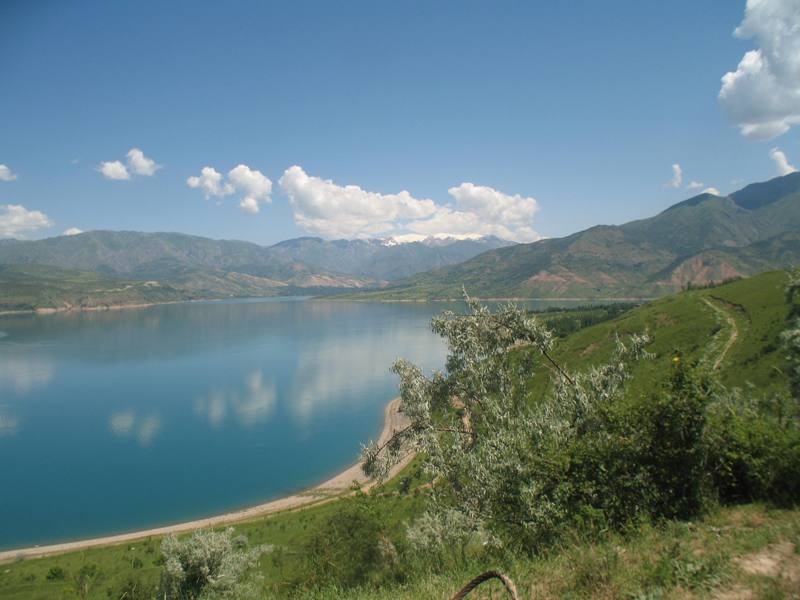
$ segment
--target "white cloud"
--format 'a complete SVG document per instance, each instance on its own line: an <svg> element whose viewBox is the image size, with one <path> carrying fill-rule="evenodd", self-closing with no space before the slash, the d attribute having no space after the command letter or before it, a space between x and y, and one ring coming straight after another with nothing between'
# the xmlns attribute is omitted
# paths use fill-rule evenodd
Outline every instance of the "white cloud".
<svg viewBox="0 0 800 600"><path fill-rule="evenodd" d="M0 164L0 181L7 181L5 182L13 181L17 179L17 175L11 171L9 167L4 164Z"/></svg>
<svg viewBox="0 0 800 600"><path fill-rule="evenodd" d="M704 183L694 180L692 180L688 185L687 183L686 188L690 190L700 189L704 187Z"/></svg>
<svg viewBox="0 0 800 600"><path fill-rule="evenodd" d="M510 196L488 187L465 183L450 189L449 193L456 201L456 206L449 205L441 206L428 199L416 199L407 190L394 194L383 194L365 190L355 185L339 185L331 181L308 175L300 166L293 166L285 171L278 184L289 198L294 210L296 224L309 231L330 238L365 238L392 234L397 239L410 234L421 236L478 237L484 235L494 235L516 241L534 241L541 237L532 227L533 217L538 209L537 200L519 195Z"/></svg>
<svg viewBox="0 0 800 600"><path fill-rule="evenodd" d="M98 171L103 174L104 177L111 180L130 180L130 175L126 166L121 161L106 161L100 163L97 168Z"/></svg>
<svg viewBox="0 0 800 600"><path fill-rule="evenodd" d="M153 176L158 169L162 168L161 165L156 164L154 160L146 157L140 149L135 147L130 149L126 155L127 166L118 160L101 162L96 169L104 175L107 179L116 180L131 180L131 175L148 176Z"/></svg>
<svg viewBox="0 0 800 600"><path fill-rule="evenodd" d="M17 238L44 228L48 228L54 225L54 222L43 213L39 211L29 211L23 205L0 205L0 238L9 237Z"/></svg>
<svg viewBox="0 0 800 600"><path fill-rule="evenodd" d="M703 190L702 193L711 194L716 196L720 196L722 195L720 191L716 188L712 186L713 187L708 187Z"/></svg>
<svg viewBox="0 0 800 600"><path fill-rule="evenodd" d="M285 171L279 181L279 185L289 198L294 210L294 218L298 225L309 231L331 238L366 238L393 231L406 221L429 217L436 213L437 207L431 199L415 199L407 190L394 194L384 194L367 191L356 185L338 185L332 181L310 176L300 166L292 166Z"/></svg>
<svg viewBox="0 0 800 600"><path fill-rule="evenodd" d="M680 164L676 163L672 165L673 176L670 180L666 185L673 188L678 188L681 186L683 178L682 169Z"/></svg>
<svg viewBox="0 0 800 600"><path fill-rule="evenodd" d="M271 201L272 181L257 170L255 170L243 164L239 164L228 172L227 182L221 173L209 166L203 167L200 176L192 176L187 179L187 185L192 188L201 189L207 199L214 197L224 197L238 191L242 194L239 205L242 210L250 214L255 214L259 212L261 203L267 203Z"/></svg>
<svg viewBox="0 0 800 600"><path fill-rule="evenodd" d="M222 197L233 193L234 189L231 184L223 181L223 175L210 166L206 166L201 169L201 176L192 176L187 179L187 185L192 188L198 188L202 190L206 199L213 196L218 197Z"/></svg>
<svg viewBox="0 0 800 600"><path fill-rule="evenodd" d="M542 238L532 227L534 217L539 208L535 198L518 195L511 196L489 187L466 182L447 191L456 200L457 208L447 206L439 208L434 216L428 219L414 221L408 225L408 229L419 234L459 237L473 237L485 235L494 235L504 239L522 242L531 242Z"/></svg>
<svg viewBox="0 0 800 600"><path fill-rule="evenodd" d="M779 175L787 175L791 173L797 172L797 168L791 164L783 151L776 147L770 150L770 158L775 162Z"/></svg>
<svg viewBox="0 0 800 600"><path fill-rule="evenodd" d="M272 181L257 170L253 170L244 164L240 164L229 171L228 176L229 180L235 188L244 194L240 201L240 208L246 212L254 214L259 212L259 202L271 202L270 196L272 189Z"/></svg>
<svg viewBox="0 0 800 600"><path fill-rule="evenodd" d="M154 160L146 157L140 149L136 148L131 148L127 154L127 161L130 171L137 175L148 176L154 175L156 171L163 166L156 164Z"/></svg>
<svg viewBox="0 0 800 600"><path fill-rule="evenodd" d="M73 228L69 228L62 233L63 236L70 236L77 235L83 233L83 230L80 229L75 227L71 227Z"/></svg>
<svg viewBox="0 0 800 600"><path fill-rule="evenodd" d="M736 70L723 75L719 97L729 116L738 126L742 134L751 139L768 139L781 135L800 122L800 4L795 0L748 0L743 21L733 34L742 39L754 39L758 48L745 53Z"/></svg>

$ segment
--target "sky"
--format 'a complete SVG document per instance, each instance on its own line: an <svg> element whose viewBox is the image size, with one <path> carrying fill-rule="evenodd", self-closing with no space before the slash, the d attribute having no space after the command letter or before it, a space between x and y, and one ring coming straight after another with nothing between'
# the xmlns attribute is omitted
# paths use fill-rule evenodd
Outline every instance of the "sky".
<svg viewBox="0 0 800 600"><path fill-rule="evenodd" d="M34 239L97 229L168 231L268 244L303 235L339 238L496 235L519 242L566 235L597 224L616 224L649 216L705 190L721 194L792 171L800 160L800 0L726 0L523 2L245 2L1 0L0 5L0 236Z"/></svg>

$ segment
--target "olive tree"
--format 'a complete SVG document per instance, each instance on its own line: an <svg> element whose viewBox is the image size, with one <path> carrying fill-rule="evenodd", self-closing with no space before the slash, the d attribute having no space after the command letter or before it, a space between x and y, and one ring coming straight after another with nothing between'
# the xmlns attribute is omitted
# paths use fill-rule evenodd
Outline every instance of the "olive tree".
<svg viewBox="0 0 800 600"><path fill-rule="evenodd" d="M564 519L567 503L561 496L571 494L567 465L558 450L569 446L575 439L597 427L604 406L619 396L631 361L645 355L646 336L634 335L623 344L619 339L609 363L580 374L570 374L552 358L553 335L536 317L510 303L493 312L465 295L467 307L465 315L447 311L432 320L432 330L444 338L449 349L445 370L426 377L420 368L404 360L397 361L392 369L400 377L401 410L410 420L409 427L395 432L385 444L370 443L361 450L365 474L381 480L406 452L421 452L428 473L434 478L431 509L409 529L409 542L423 546L440 546L478 540L484 545L499 546L512 541L540 541ZM543 398L531 400L529 386L537 359L551 368L554 375L553 392Z"/></svg>

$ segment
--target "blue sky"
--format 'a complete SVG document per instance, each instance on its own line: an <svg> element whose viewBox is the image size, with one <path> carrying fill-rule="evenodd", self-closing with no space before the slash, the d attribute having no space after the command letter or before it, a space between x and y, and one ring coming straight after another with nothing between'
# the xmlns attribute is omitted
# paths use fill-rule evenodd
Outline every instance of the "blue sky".
<svg viewBox="0 0 800 600"><path fill-rule="evenodd" d="M665 2L222 2L32 2L7 0L0 4L0 161L0 206L0 234L35 238L56 235L69 228L172 231L269 243L301 235L352 237L442 233L461 235L496 233L522 241L568 234L599 223L618 223L649 216L711 185L726 194L747 182L768 179L792 168L770 151L778 147L787 163L800 162L798 69L767 59L800 47L800 33L785 28L800 12L797 0L752 0L751 26L737 37L733 32L746 16L744 1L700 0ZM122 171L129 179L108 179L98 168L118 160ZM718 98L725 73L742 72L725 99ZM752 74L742 58L754 49L765 62ZM767 99L757 96L767 75L780 89ZM674 163L681 165L681 184L670 188ZM206 166L218 173L217 186L200 172ZM125 157L133 147L144 153L138 164Z"/></svg>

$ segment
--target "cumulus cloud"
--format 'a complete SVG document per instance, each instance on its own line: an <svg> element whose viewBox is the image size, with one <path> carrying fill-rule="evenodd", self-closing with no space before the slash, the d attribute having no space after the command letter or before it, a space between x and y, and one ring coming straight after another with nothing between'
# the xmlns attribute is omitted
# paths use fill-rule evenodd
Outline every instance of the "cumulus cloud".
<svg viewBox="0 0 800 600"><path fill-rule="evenodd" d="M0 238L8 237L17 238L21 238L30 233L53 226L54 222L43 213L39 211L29 211L24 206L10 204L8 205L0 205Z"/></svg>
<svg viewBox="0 0 800 600"><path fill-rule="evenodd" d="M244 195L240 201L240 207L243 211L254 214L259 212L259 202L271 202L270 196L272 189L272 181L257 170L253 170L244 164L240 164L229 171L228 178L232 185Z"/></svg>
<svg viewBox="0 0 800 600"><path fill-rule="evenodd" d="M673 177L665 184L669 187L678 188L681 186L683 179L683 175L681 166L677 163L672 165Z"/></svg>
<svg viewBox="0 0 800 600"><path fill-rule="evenodd" d="M96 169L107 179L114 180L130 180L130 175L126 166L121 161L106 161L100 163Z"/></svg>
<svg viewBox="0 0 800 600"><path fill-rule="evenodd" d="M744 54L736 70L723 75L719 97L730 118L737 124L742 134L751 139L768 139L781 135L800 122L800 4L795 0L748 0L743 21L733 34L742 39L754 39L758 48Z"/></svg>
<svg viewBox="0 0 800 600"><path fill-rule="evenodd" d="M776 147L770 150L770 158L775 162L779 175L787 175L791 173L797 172L797 168L791 164L783 151Z"/></svg>
<svg viewBox="0 0 800 600"><path fill-rule="evenodd" d="M69 228L62 233L63 236L70 236L77 235L83 233L83 230L80 229L75 227L71 227L73 228Z"/></svg>
<svg viewBox="0 0 800 600"><path fill-rule="evenodd" d="M234 189L231 184L223 181L223 175L210 166L202 167L200 176L192 176L187 179L187 184L189 187L202 190L206 199L213 197L222 197L233 193Z"/></svg>
<svg viewBox="0 0 800 600"><path fill-rule="evenodd" d="M127 154L127 161L129 169L135 174L145 176L153 176L158 169L162 168L161 165L156 164L154 160L147 157L144 154L139 148L131 148Z"/></svg>
<svg viewBox="0 0 800 600"><path fill-rule="evenodd" d="M687 183L686 188L690 190L700 189L704 187L704 183L699 181L693 180L688 184Z"/></svg>
<svg viewBox="0 0 800 600"><path fill-rule="evenodd" d="M267 203L271 202L272 181L257 170L252 169L246 165L239 164L228 172L226 181L222 174L212 167L208 166L203 167L199 176L192 176L187 179L188 186L202 191L206 199L213 197L222 197L230 195L238 191L242 195L239 205L242 210L250 214L255 214L259 212L261 203Z"/></svg>
<svg viewBox="0 0 800 600"><path fill-rule="evenodd" d="M489 187L466 182L447 191L456 201L457 207L444 206L438 208L436 213L430 218L409 223L407 228L415 233L431 235L446 235L454 237L472 237L492 235L505 239L520 242L531 242L542 238L532 227L534 217L539 208L536 199L532 197L524 197L518 194L511 196Z"/></svg>
<svg viewBox="0 0 800 600"><path fill-rule="evenodd" d="M9 167L4 164L0 164L0 181L7 181L5 182L13 181L17 179L17 175L11 171Z"/></svg>
<svg viewBox="0 0 800 600"><path fill-rule="evenodd" d="M396 229L400 223L433 215L438 210L433 200L413 198L407 190L394 194L384 194L367 191L356 185L341 186L331 181L308 175L301 167L295 165L287 169L279 180L280 187L288 197L294 209L294 218L298 225L309 231L328 237L362 238L376 236Z"/></svg>
<svg viewBox="0 0 800 600"><path fill-rule="evenodd" d="M465 183L450 189L449 193L456 201L456 205L441 206L428 199L416 199L406 190L392 195L369 191L355 185L342 185L307 174L300 166L291 166L280 178L279 185L292 204L296 223L308 231L330 238L365 238L391 234L397 238L407 234L461 237L477 237L490 234L517 241L533 241L541 238L532 228L532 218L538 207L536 200L518 195L510 196L488 187Z"/></svg>
<svg viewBox="0 0 800 600"><path fill-rule="evenodd" d="M126 155L126 159L127 165L118 160L108 161L104 161L99 164L96 169L108 179L115 180L130 180L132 175L145 176L152 176L162 166L155 163L153 159L147 158L140 149L135 147L130 149Z"/></svg>
<svg viewBox="0 0 800 600"><path fill-rule="evenodd" d="M712 186L713 187L708 187L703 190L702 193L711 194L716 196L720 196L722 195L720 191L716 188Z"/></svg>

